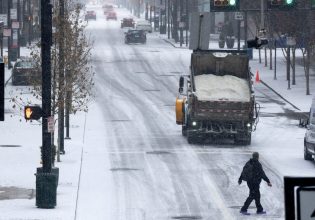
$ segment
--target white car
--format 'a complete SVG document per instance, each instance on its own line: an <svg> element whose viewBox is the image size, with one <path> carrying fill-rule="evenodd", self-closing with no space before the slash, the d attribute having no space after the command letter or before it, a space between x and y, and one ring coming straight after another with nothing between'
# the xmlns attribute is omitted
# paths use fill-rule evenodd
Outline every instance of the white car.
<svg viewBox="0 0 315 220"><path fill-rule="evenodd" d="M151 23L147 22L137 22L136 27L137 30L143 30L147 32L152 33L152 27Z"/></svg>

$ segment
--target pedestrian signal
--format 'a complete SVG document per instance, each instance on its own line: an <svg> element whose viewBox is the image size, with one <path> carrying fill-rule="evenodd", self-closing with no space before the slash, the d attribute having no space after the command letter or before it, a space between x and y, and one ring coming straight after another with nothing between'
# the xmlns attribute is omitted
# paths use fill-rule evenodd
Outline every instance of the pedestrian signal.
<svg viewBox="0 0 315 220"><path fill-rule="evenodd" d="M24 115L26 120L39 120L42 116L42 110L40 106L25 106L24 111Z"/></svg>

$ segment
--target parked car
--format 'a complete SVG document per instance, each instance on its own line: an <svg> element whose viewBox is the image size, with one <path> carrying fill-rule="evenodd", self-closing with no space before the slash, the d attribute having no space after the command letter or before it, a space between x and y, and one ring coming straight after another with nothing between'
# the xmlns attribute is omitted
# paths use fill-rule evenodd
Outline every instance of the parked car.
<svg viewBox="0 0 315 220"><path fill-rule="evenodd" d="M20 58L22 59L18 59L16 63L14 65L12 72L12 85L31 85L39 81L40 76L37 75L35 69L35 63L29 58Z"/></svg>
<svg viewBox="0 0 315 220"><path fill-rule="evenodd" d="M146 42L146 32L142 30L129 29L131 30L127 30L129 31L125 33L125 42L126 44L133 43L140 43L145 44Z"/></svg>
<svg viewBox="0 0 315 220"><path fill-rule="evenodd" d="M110 12L108 12L106 18L106 20L117 20L117 17L116 12L112 11Z"/></svg>
<svg viewBox="0 0 315 220"><path fill-rule="evenodd" d="M304 142L304 159L307 160L314 160L313 156L315 155L315 101L314 97L312 103L311 108L309 113L309 117L307 125L306 124L307 129L305 133Z"/></svg>
<svg viewBox="0 0 315 220"><path fill-rule="evenodd" d="M91 10L92 11L86 11L85 18L86 21L91 20L91 19L96 20L96 12Z"/></svg>
<svg viewBox="0 0 315 220"><path fill-rule="evenodd" d="M152 33L152 27L151 23L147 22L144 22L140 21L142 22L137 22L136 27L137 30L142 30L147 32Z"/></svg>
<svg viewBox="0 0 315 220"><path fill-rule="evenodd" d="M131 27L134 28L135 27L135 23L133 19L134 18L123 18L123 20L121 20L121 28L127 27Z"/></svg>

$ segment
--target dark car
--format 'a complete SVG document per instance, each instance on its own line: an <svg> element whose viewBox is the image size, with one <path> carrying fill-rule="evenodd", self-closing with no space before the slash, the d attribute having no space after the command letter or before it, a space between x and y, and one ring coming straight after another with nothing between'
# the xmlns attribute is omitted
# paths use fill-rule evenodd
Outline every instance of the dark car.
<svg viewBox="0 0 315 220"><path fill-rule="evenodd" d="M106 18L106 20L117 20L117 17L116 12L112 11L110 12L108 12Z"/></svg>
<svg viewBox="0 0 315 220"><path fill-rule="evenodd" d="M127 30L129 31L125 33L125 42L126 44L133 43L140 43L145 44L146 42L146 32L142 30Z"/></svg>
<svg viewBox="0 0 315 220"><path fill-rule="evenodd" d="M307 160L314 160L315 152L315 99L313 99L307 122L305 124L307 128L304 139L304 159Z"/></svg>
<svg viewBox="0 0 315 220"><path fill-rule="evenodd" d="M14 65L14 66L12 70L12 85L32 85L39 81L40 77L36 73L35 68L35 64L31 59L27 58L25 58L18 60Z"/></svg>
<svg viewBox="0 0 315 220"><path fill-rule="evenodd" d="M128 27L135 28L135 23L133 19L134 18L123 18L123 20L121 22L121 28Z"/></svg>
<svg viewBox="0 0 315 220"><path fill-rule="evenodd" d="M103 6L104 14L106 15L110 12L114 10L114 7L111 5L106 4L106 5Z"/></svg>
<svg viewBox="0 0 315 220"><path fill-rule="evenodd" d="M86 11L85 18L86 21L91 20L91 19L96 20L96 12L94 11Z"/></svg>

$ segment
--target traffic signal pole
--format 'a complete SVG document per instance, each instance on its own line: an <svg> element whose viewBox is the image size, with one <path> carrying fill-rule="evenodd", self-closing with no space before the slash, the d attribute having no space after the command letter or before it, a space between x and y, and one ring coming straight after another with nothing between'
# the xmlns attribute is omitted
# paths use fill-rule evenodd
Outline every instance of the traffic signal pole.
<svg viewBox="0 0 315 220"><path fill-rule="evenodd" d="M48 0L41 0L41 47L42 81L42 112L43 116L42 121L42 145L41 149L42 163L42 167L37 168L36 179L36 206L39 208L54 208L56 205L56 193L58 181L58 177L57 173L59 173L59 169L52 169L52 151L51 134L48 129L48 121L51 115L51 56L52 34L52 6Z"/></svg>

